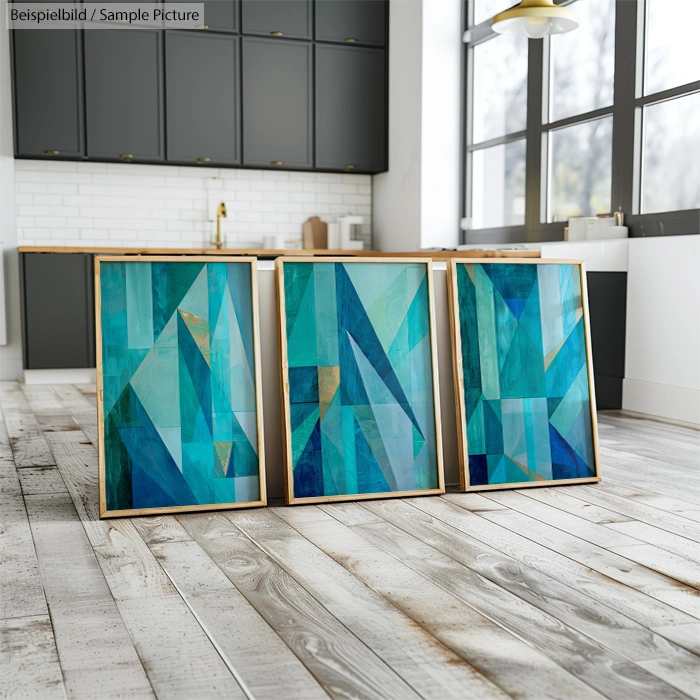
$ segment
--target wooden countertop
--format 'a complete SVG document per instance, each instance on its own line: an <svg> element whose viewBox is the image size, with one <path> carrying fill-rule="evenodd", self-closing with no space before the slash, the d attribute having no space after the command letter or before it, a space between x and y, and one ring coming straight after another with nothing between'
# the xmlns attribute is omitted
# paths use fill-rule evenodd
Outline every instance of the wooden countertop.
<svg viewBox="0 0 700 700"><path fill-rule="evenodd" d="M18 248L18 253L86 253L102 255L192 255L246 256L274 258L281 256L337 256L360 257L404 257L431 258L435 260L444 260L452 258L540 258L540 250L460 250L396 252L331 250L321 249L301 249L279 250L249 249L178 248L122 247L22 246Z"/></svg>

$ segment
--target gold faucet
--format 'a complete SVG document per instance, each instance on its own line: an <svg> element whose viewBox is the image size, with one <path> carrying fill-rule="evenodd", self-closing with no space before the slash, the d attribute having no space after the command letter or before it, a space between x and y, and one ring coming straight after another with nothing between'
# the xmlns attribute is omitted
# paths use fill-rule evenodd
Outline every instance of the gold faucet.
<svg viewBox="0 0 700 700"><path fill-rule="evenodd" d="M225 203L221 202L218 206L217 210L216 229L216 239L212 243L217 249L221 249L223 246L223 242L221 236L221 228L220 230L222 216L226 219L227 215Z"/></svg>

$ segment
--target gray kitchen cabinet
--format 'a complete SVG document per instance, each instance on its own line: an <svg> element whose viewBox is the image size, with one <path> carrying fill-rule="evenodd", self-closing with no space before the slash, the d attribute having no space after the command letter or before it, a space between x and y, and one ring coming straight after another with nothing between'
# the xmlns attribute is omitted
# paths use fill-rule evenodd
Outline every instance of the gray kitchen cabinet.
<svg viewBox="0 0 700 700"><path fill-rule="evenodd" d="M20 259L22 298L23 358L25 369L51 369L95 367L94 300L93 294L94 282L93 255L87 254L23 253Z"/></svg>
<svg viewBox="0 0 700 700"><path fill-rule="evenodd" d="M216 32L237 33L239 30L239 0L204 0L204 15L201 29ZM191 2L191 0L174 0L176 2ZM164 0L171 3L173 0Z"/></svg>
<svg viewBox="0 0 700 700"><path fill-rule="evenodd" d="M317 168L353 172L375 173L387 170L387 109L385 52L381 49L325 45L317 45L315 61L315 164Z"/></svg>
<svg viewBox="0 0 700 700"><path fill-rule="evenodd" d="M269 166L288 168L311 168L313 164L313 145L312 44L278 39L247 38L242 40L243 163L248 165Z"/></svg>
<svg viewBox="0 0 700 700"><path fill-rule="evenodd" d="M304 39L312 39L312 5L311 0L266 0L262 2L258 0L242 0L242 33L249 34L271 35L277 37Z"/></svg>
<svg viewBox="0 0 700 700"><path fill-rule="evenodd" d="M166 31L166 73L167 157L169 161L227 165L240 163L240 122L238 37L207 32Z"/></svg>
<svg viewBox="0 0 700 700"><path fill-rule="evenodd" d="M162 30L143 29L106 29L85 31L85 67L87 155L94 158L155 161L164 160L164 138Z"/></svg>
<svg viewBox="0 0 700 700"><path fill-rule="evenodd" d="M23 29L13 31L14 96L15 149L18 156L79 157L85 155L83 109L82 32L77 29Z"/></svg>
<svg viewBox="0 0 700 700"><path fill-rule="evenodd" d="M386 42L387 14L387 0L316 0L315 5L315 38L319 41L365 44L376 46L385 46Z"/></svg>

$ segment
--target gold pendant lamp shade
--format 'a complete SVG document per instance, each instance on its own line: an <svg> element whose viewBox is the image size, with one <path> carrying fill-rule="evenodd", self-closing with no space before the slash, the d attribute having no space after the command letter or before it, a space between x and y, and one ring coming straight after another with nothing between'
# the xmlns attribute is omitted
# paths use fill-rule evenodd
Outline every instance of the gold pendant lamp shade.
<svg viewBox="0 0 700 700"><path fill-rule="evenodd" d="M552 0L523 0L517 6L498 14L494 18L492 28L496 33L524 36L533 39L542 38L547 35L562 33L577 29L579 25L578 16L574 11L565 7L556 6Z"/></svg>

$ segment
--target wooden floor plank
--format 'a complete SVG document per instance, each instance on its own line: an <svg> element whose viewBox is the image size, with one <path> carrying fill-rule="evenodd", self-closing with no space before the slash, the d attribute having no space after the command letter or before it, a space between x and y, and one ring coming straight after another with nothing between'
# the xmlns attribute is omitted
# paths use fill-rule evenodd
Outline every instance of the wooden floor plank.
<svg viewBox="0 0 700 700"><path fill-rule="evenodd" d="M598 489L651 507L655 510L674 514L700 523L700 507L683 500L665 496L655 493L608 478L596 485Z"/></svg>
<svg viewBox="0 0 700 700"><path fill-rule="evenodd" d="M404 561L411 558L414 568L440 580L446 589L464 596L466 585L464 567L491 582L494 590L507 590L517 597L509 606L502 603L500 624L523 637L544 650L565 668L577 667L571 649L597 668L597 676L594 680L588 671L581 678L605 695L612 693L619 697L632 696L639 691L636 685L642 682L656 688L657 693L669 692L649 678L646 679L622 659L639 664L643 661L665 659L671 671L664 674L664 681L674 686L679 671L689 677L698 676L695 691L700 692L700 658L608 608L604 608L570 588L529 571L517 562L496 552L482 543L454 530L438 519L426 518L426 514L408 503L396 500L370 503L364 505L407 534L402 538L394 531L380 535L386 548L395 547ZM431 562L431 550L438 550L443 556L438 568ZM516 610L530 622L529 628L516 618ZM629 685L629 673L637 674L633 684ZM498 614L499 606L493 606L490 616ZM371 533L373 526L359 526ZM406 543L399 550L397 542Z"/></svg>
<svg viewBox="0 0 700 700"><path fill-rule="evenodd" d="M33 495L45 493L66 493L67 489L58 469L55 467L25 467L18 471L22 492L25 495Z"/></svg>
<svg viewBox="0 0 700 700"><path fill-rule="evenodd" d="M48 700L65 700L66 694L49 615L42 615L0 620L0 698L7 700L15 700L20 698Z"/></svg>
<svg viewBox="0 0 700 700"><path fill-rule="evenodd" d="M700 565L672 554L653 545L645 544L619 531L589 521L549 505L539 495L523 492L512 491L492 492L486 497L512 509L568 533L574 533L581 539L621 555L641 565L695 588L700 588Z"/></svg>
<svg viewBox="0 0 700 700"><path fill-rule="evenodd" d="M649 544L690 561L692 566L697 567L700 563L700 547L698 543L691 540L639 521L628 521L608 524L609 527L632 537L641 542ZM686 576L689 570L683 572Z"/></svg>
<svg viewBox="0 0 700 700"><path fill-rule="evenodd" d="M454 653L442 645L384 598L364 584L269 510L254 510L227 514L228 518L256 544L290 574L330 612L388 665L410 684L421 697L438 699L465 696L471 686L483 689L484 681L480 674Z"/></svg>
<svg viewBox="0 0 700 700"><path fill-rule="evenodd" d="M289 698L293 700L321 700L329 697L300 660L195 541L156 543L151 548L183 598L211 639L215 641L222 656L254 698Z"/></svg>
<svg viewBox="0 0 700 700"><path fill-rule="evenodd" d="M48 612L30 527L23 497L2 413L0 410L0 619L33 616L46 616Z"/></svg>
<svg viewBox="0 0 700 700"><path fill-rule="evenodd" d="M670 465L675 468L679 467L691 469L696 469L700 460L700 436L696 444L680 440L674 434L667 431L655 431L650 434L633 425L607 425L603 424L599 431L600 445L606 448L647 458Z"/></svg>
<svg viewBox="0 0 700 700"><path fill-rule="evenodd" d="M422 572L415 571L401 556L396 558L368 534L387 531L392 527L386 522L374 522L349 528L316 509L310 508L276 509L276 513L308 539L409 616L441 642L453 650L509 695L520 698L588 697L592 692L574 674L563 669L542 652L542 645L529 645L494 621L492 608L503 612L507 609L519 615L509 603L512 597L467 571L460 572L460 578L469 594L465 597L457 597ZM492 597L495 603L486 610L482 600ZM391 532L390 538L401 538L401 532ZM438 553L433 551L430 558L434 561ZM476 688L477 698L482 691Z"/></svg>
<svg viewBox="0 0 700 700"><path fill-rule="evenodd" d="M175 517L170 515L155 516L144 516L132 519L131 522L147 545L161 544L169 542L174 542L187 541L192 539L190 535Z"/></svg>
<svg viewBox="0 0 700 700"><path fill-rule="evenodd" d="M24 467L53 466L55 462L41 430L27 401L17 383L1 382L0 387L0 406L3 411L15 463L18 468Z"/></svg>
<svg viewBox="0 0 700 700"><path fill-rule="evenodd" d="M611 578L672 606L700 620L700 595L698 590L687 586L673 579L653 571L626 558L516 511L507 510L486 513L481 516L537 542Z"/></svg>
<svg viewBox="0 0 700 700"><path fill-rule="evenodd" d="M51 387L46 385L36 385L20 384L20 389L33 413L56 414L64 414L68 413L65 407Z"/></svg>
<svg viewBox="0 0 700 700"><path fill-rule="evenodd" d="M626 516L633 520L637 520L692 540L700 544L700 525L672 512L663 511L643 502L613 493L607 490L578 485L566 488L567 493L580 500L601 506Z"/></svg>
<svg viewBox="0 0 700 700"><path fill-rule="evenodd" d="M67 411L72 414L77 413L96 411L95 406L88 398L73 385L54 385L51 387L62 404Z"/></svg>
<svg viewBox="0 0 700 700"><path fill-rule="evenodd" d="M564 553L549 548L547 540L540 542L526 537L516 529L507 528L482 516L491 512L509 513L508 509L502 507L494 512L483 508L473 512L474 497L482 499L488 503L494 503L476 494L449 494L440 499L413 499L413 504L445 522L457 530L474 537L520 561L528 566L572 587L593 599L623 614L648 628L690 624L695 623L696 618L629 586L569 557ZM471 496L468 501L462 496Z"/></svg>
<svg viewBox="0 0 700 700"><path fill-rule="evenodd" d="M598 525L607 525L611 523L624 523L634 521L630 517L598 505L586 502L574 497L570 488L560 487L541 488L518 491L523 495ZM502 509L507 507L499 502Z"/></svg>
<svg viewBox="0 0 700 700"><path fill-rule="evenodd" d="M196 541L302 661L332 697L384 698L389 697L418 698L410 686L376 656L323 607L285 571L254 545L222 514L193 514L177 517Z"/></svg>
<svg viewBox="0 0 700 700"><path fill-rule="evenodd" d="M603 478L608 474L619 481L626 481L630 484L630 474L634 474L634 479L631 483L637 484L643 488L675 498L685 500L695 505L700 505L700 473L695 473L688 469L674 468L667 464L632 454L600 448Z"/></svg>
<svg viewBox="0 0 700 700"><path fill-rule="evenodd" d="M158 698L189 700L195 698L243 700L247 697L199 624L179 594L155 598L135 598L118 601L117 605L148 675L149 679Z"/></svg>
<svg viewBox="0 0 700 700"><path fill-rule="evenodd" d="M43 584L51 614L58 653L68 695L73 698L94 698L95 688L100 687L100 697L154 697L151 686L111 594L72 502L66 494L26 496L26 501Z"/></svg>

